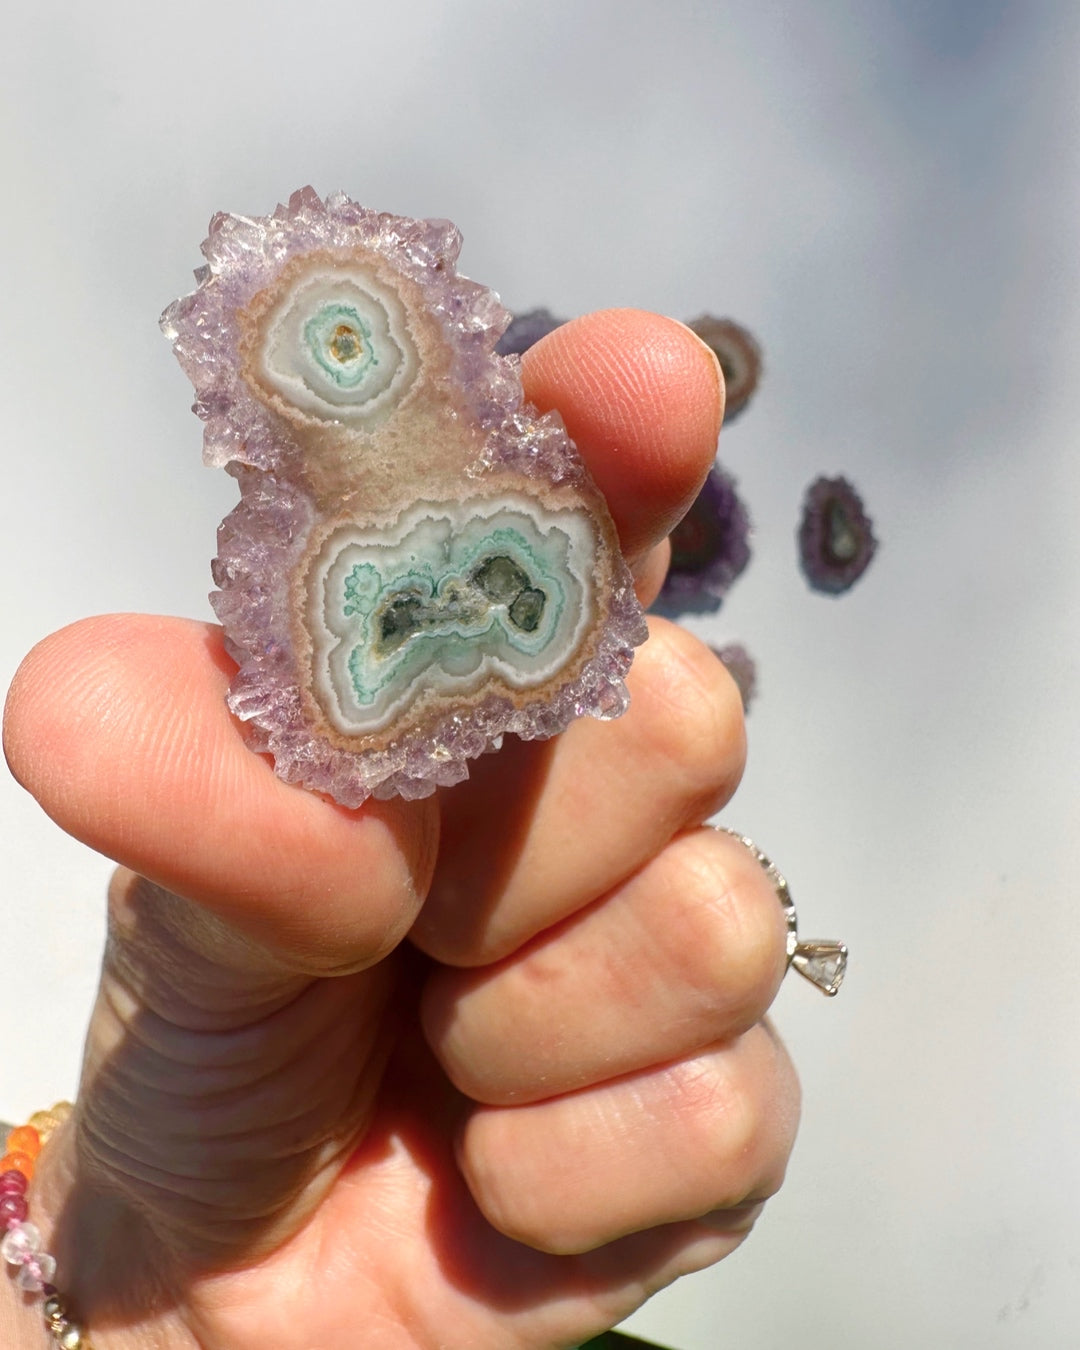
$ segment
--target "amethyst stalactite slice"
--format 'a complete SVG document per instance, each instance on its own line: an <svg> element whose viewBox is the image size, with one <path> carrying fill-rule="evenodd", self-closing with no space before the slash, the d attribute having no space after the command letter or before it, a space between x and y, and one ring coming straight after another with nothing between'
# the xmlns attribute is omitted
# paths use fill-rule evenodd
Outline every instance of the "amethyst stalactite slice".
<svg viewBox="0 0 1080 1350"><path fill-rule="evenodd" d="M725 425L730 425L746 407L755 393L760 380L763 366L761 350L756 340L748 330L731 319L703 315L687 322L687 326L714 352L720 364L725 383Z"/></svg>
<svg viewBox="0 0 1080 1350"><path fill-rule="evenodd" d="M366 209L339 192L324 200L306 187L268 217L214 216L196 291L172 304L161 323L194 387L208 464L226 467L238 482L242 499L220 527L212 599L238 670L228 693L229 707L247 726L252 749L272 754L278 775L353 807L370 796L418 798L468 777L467 761L497 746L507 731L527 739L556 735L578 716L616 717L628 705L624 678L646 629L608 510L556 413L542 416L524 403L516 363L494 350L510 318L494 293L456 273L460 234L450 222L412 220Z"/></svg>
<svg viewBox="0 0 1080 1350"><path fill-rule="evenodd" d="M871 520L856 489L843 477L819 477L809 487L805 495L798 539L802 571L811 588L824 594L839 595L851 588L867 569L878 547Z"/></svg>
<svg viewBox="0 0 1080 1350"><path fill-rule="evenodd" d="M739 691L744 711L748 713L757 693L758 684L757 665L747 648L740 643L730 643L720 647L712 646L711 649L724 665L733 679Z"/></svg>
<svg viewBox="0 0 1080 1350"><path fill-rule="evenodd" d="M665 584L655 606L658 612L671 616L689 612L708 613L718 609L731 586L748 564L751 554L749 540L751 525L748 513L738 494L736 480L718 465L714 465L686 515L670 534L671 562Z"/></svg>

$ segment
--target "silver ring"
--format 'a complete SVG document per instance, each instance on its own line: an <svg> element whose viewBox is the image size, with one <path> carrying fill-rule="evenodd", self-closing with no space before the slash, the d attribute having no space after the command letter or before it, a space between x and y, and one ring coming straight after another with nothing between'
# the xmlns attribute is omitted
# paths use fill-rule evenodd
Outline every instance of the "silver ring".
<svg viewBox="0 0 1080 1350"><path fill-rule="evenodd" d="M718 826L718 830L734 838L747 847L765 871L783 908L787 924L787 964L827 995L834 996L840 989L847 968L848 948L844 943L834 940L814 940L800 941L797 928L797 917L787 881L772 861L754 843L750 838L726 827Z"/></svg>

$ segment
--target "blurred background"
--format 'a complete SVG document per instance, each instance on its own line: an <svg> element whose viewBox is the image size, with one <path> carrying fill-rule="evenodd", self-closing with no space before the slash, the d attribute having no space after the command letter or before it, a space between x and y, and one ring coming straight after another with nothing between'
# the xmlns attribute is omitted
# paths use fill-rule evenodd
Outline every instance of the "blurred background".
<svg viewBox="0 0 1080 1350"><path fill-rule="evenodd" d="M1080 536L1078 529L1080 108L1076 99L1080 8L1069 0L746 0L729 4L668 0L400 0L392 6L313 7L274 0L8 5L0 57L0 385L5 408L0 671L5 687L25 650L52 629L88 613L131 609L208 617L209 559L235 484L203 466L190 388L155 326L161 308L191 287L200 241L216 209L263 215L305 182L399 214L450 216L466 235L462 266L517 311L545 305L562 316L627 304L687 319L708 311L745 323L763 345L766 371L755 401L719 443L754 521L753 560L717 614L686 621L713 642L743 641L759 664L746 782L723 820L753 835L789 876L806 936L843 936L853 951L848 983L835 1003L789 978L775 1012L805 1081L804 1123L785 1188L732 1260L657 1297L627 1328L682 1350L1066 1348L1080 1341L1080 994L1076 926ZM0 1116L16 1121L75 1089L82 1030L95 983L108 864L64 837L8 777L0 783L5 865ZM795 538L803 489L819 473L844 474L859 487L883 543L866 576L843 598L812 594L798 571Z"/></svg>

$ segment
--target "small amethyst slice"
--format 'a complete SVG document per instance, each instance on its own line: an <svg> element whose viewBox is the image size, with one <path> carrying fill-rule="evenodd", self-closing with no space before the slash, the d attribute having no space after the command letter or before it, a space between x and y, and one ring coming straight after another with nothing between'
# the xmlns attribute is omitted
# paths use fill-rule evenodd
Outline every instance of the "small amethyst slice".
<svg viewBox="0 0 1080 1350"><path fill-rule="evenodd" d="M745 409L756 390L762 371L761 349L752 334L746 329L732 320L703 315L688 322L687 326L712 349L720 364L725 380L725 401L724 421L727 426Z"/></svg>
<svg viewBox="0 0 1080 1350"><path fill-rule="evenodd" d="M878 548L871 521L855 488L843 476L832 479L820 477L809 486L804 499L802 519L798 536L801 567L809 585L816 591L836 595L846 592L865 572Z"/></svg>
<svg viewBox="0 0 1080 1350"><path fill-rule="evenodd" d="M524 402L515 362L494 352L509 317L493 293L456 273L460 236L450 222L413 220L367 210L340 193L323 200L306 187L268 217L214 216L196 291L168 307L161 324L195 389L207 463L226 467L238 481L242 500L220 526L212 601L239 669L229 689L228 706L248 727L252 748L272 754L278 775L354 807L370 796L418 798L468 777L467 761L495 747L507 731L527 739L556 735L578 715L617 716L628 705L624 677L646 629L608 511L557 415L540 416Z"/></svg>
<svg viewBox="0 0 1080 1350"><path fill-rule="evenodd" d="M748 713L757 693L757 665L744 644L731 643L721 647L714 646L710 648L724 665L739 690L744 712Z"/></svg>
<svg viewBox="0 0 1080 1350"><path fill-rule="evenodd" d="M748 514L737 492L735 479L716 464L711 470L689 511L670 534L671 562L663 589L655 607L661 613L673 616L689 612L705 613L717 610L731 586L748 564L750 557L749 535L751 527Z"/></svg>
<svg viewBox="0 0 1080 1350"><path fill-rule="evenodd" d="M567 321L556 317L547 308L538 308L514 316L496 346L496 350L500 355L522 354L561 325Z"/></svg>

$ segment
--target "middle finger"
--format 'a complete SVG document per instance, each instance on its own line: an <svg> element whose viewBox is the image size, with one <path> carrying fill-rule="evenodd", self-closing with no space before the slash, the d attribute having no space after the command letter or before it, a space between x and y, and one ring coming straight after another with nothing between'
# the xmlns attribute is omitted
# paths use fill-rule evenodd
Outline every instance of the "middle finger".
<svg viewBox="0 0 1080 1350"><path fill-rule="evenodd" d="M475 972L441 968L429 979L421 1009L426 1036L448 1076L470 1099L491 1105L519 1104L557 1096L684 1057L737 1036L761 1019L774 997L786 967L786 919L771 884L751 853L737 840L713 829L698 829L679 836L637 874L608 895L496 965Z"/></svg>
<svg viewBox="0 0 1080 1350"><path fill-rule="evenodd" d="M464 966L488 965L604 894L655 856L674 835L705 820L728 800L741 777L745 756L745 736L739 691L717 657L691 634L661 619L652 618L649 639L636 658L627 681L632 697L627 714L611 723L582 718L551 743L515 743L477 763L471 781L443 794L441 850L429 896L409 936L420 948L444 964Z"/></svg>

